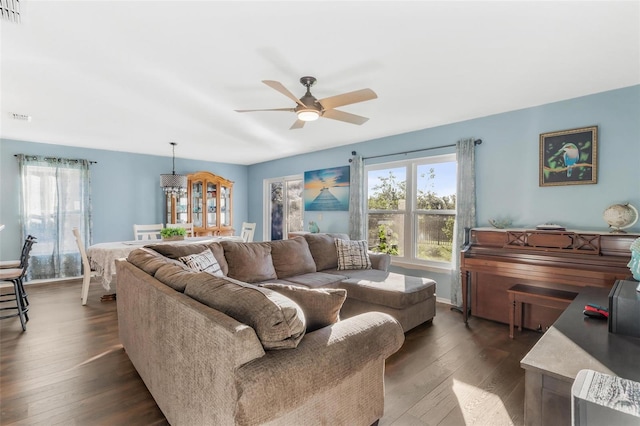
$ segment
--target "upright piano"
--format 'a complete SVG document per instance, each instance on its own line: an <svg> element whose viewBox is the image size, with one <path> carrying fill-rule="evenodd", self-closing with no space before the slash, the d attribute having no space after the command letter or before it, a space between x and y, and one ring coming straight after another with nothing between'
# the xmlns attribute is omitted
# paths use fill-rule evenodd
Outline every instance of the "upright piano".
<svg viewBox="0 0 640 426"><path fill-rule="evenodd" d="M588 231L467 228L465 232L465 244L461 251L460 267L463 299L463 316L466 324L469 315L505 323L509 322L509 311L507 290L512 286L519 283L576 292L585 286L611 288L616 280L630 279L631 273L627 265L631 257L630 245L640 234L612 233ZM524 328L546 330L563 313L557 310L540 306L527 306L523 322Z"/></svg>

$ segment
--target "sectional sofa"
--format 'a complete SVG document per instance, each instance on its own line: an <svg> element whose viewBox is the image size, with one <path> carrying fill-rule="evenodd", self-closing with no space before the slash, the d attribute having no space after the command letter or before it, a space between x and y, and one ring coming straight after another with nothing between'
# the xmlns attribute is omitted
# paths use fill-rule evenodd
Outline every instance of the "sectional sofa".
<svg viewBox="0 0 640 426"><path fill-rule="evenodd" d="M349 242L345 235L312 234L288 240L259 243L159 244L134 250L127 259L117 261L118 289L118 316L120 339L129 357L170 424L323 424L370 425L382 417L384 405L384 361L401 347L406 329L433 318L435 311L435 283L427 279L404 276L387 272L388 256L366 253L366 245Z"/></svg>

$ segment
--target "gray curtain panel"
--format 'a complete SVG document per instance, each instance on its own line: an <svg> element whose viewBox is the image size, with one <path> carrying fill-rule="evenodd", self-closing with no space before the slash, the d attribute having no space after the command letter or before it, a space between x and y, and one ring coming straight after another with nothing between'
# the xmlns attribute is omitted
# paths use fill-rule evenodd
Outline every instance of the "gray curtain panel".
<svg viewBox="0 0 640 426"><path fill-rule="evenodd" d="M81 259L73 232L74 227L78 228L85 244L91 245L91 209L89 160L55 158L17 154L21 179L20 208L22 234L25 239L28 234L37 237L36 244L32 247L27 279L41 279L74 277L81 276Z"/></svg>
<svg viewBox="0 0 640 426"><path fill-rule="evenodd" d="M475 145L474 138L460 140L456 143L457 169L456 218L453 237L454 247L452 258L451 295L451 301L452 305L462 307L462 299L461 278L459 268L460 249L464 241L464 228L476 227L475 160Z"/></svg>
<svg viewBox="0 0 640 426"><path fill-rule="evenodd" d="M365 225L366 220L364 202L365 204L365 197L363 185L364 183L364 162L361 155L352 155L350 166L350 189L349 212L349 235L351 240L366 240Z"/></svg>

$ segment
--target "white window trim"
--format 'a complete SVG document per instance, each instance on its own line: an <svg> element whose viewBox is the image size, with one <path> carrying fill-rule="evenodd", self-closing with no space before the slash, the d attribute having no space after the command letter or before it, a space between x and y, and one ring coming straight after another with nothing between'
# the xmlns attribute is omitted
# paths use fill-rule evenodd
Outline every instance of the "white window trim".
<svg viewBox="0 0 640 426"><path fill-rule="evenodd" d="M442 214L455 214L455 210L413 210L413 205L418 196L414 176L417 176L417 167L421 165L434 164L446 162L457 162L456 153L446 154L415 158L404 160L365 165L364 178L366 216L370 213L368 206L368 172L371 171L402 167L406 168L406 189L405 210L373 210L374 213L402 214L405 218L404 223L404 257L391 256L391 265L400 267L445 273L453 270L453 262L438 262L425 260L416 258L415 247L415 229L416 217L417 213Z"/></svg>

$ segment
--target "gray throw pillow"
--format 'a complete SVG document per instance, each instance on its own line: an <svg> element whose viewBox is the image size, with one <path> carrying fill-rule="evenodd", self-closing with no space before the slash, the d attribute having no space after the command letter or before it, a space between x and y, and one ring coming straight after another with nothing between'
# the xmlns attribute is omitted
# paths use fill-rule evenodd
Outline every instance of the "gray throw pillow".
<svg viewBox="0 0 640 426"><path fill-rule="evenodd" d="M304 287L272 283L260 284L262 286L276 291L291 299L299 305L304 313L306 322L306 331L309 332L331 325L339 321L339 314L347 295L346 289L312 289Z"/></svg>
<svg viewBox="0 0 640 426"><path fill-rule="evenodd" d="M295 302L279 293L269 289L259 287L227 278L217 277L202 273L195 273L194 279L187 284L184 294L233 318L253 328L265 350L296 348L305 333L306 325L303 311Z"/></svg>

